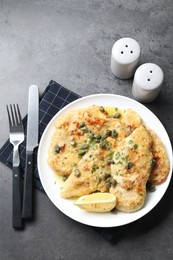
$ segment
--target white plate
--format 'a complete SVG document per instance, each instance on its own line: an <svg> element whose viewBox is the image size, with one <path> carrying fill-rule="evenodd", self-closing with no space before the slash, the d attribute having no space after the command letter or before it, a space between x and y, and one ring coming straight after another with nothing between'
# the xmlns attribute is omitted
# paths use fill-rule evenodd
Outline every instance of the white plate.
<svg viewBox="0 0 173 260"><path fill-rule="evenodd" d="M92 226L99 227L112 227L119 226L130 223L142 217L152 210L156 206L163 196L167 189L171 179L172 171L172 149L171 144L169 138L165 129L159 120L151 111L141 104L136 101L126 97L110 94L98 94L84 97L73 102L65 107L60 111L56 114L47 126L43 134L39 145L38 154L38 169L41 182L46 193L55 206L66 215L71 218L81 223ZM147 194L145 205L138 211L133 213L126 213L118 211L115 213L110 212L108 213L92 213L84 211L79 208L73 204L73 200L68 200L61 198L60 193L60 184L57 180L57 176L47 163L48 151L49 144L54 131L54 122L61 116L71 110L89 106L94 104L97 105L118 107L121 108L131 108L138 113L139 113L145 123L158 134L159 137L163 142L168 154L170 162L170 172L166 181L162 184L156 186L156 191Z"/></svg>

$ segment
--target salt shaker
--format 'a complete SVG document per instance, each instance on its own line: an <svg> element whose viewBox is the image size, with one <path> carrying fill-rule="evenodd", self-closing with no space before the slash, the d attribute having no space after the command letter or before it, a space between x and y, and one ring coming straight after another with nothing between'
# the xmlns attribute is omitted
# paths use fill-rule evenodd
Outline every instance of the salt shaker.
<svg viewBox="0 0 173 260"><path fill-rule="evenodd" d="M132 88L132 93L135 99L141 102L148 103L146 102L151 102L157 97L159 93L163 82L164 76L162 69L157 65L153 63L145 63L138 68L135 73Z"/></svg>
<svg viewBox="0 0 173 260"><path fill-rule="evenodd" d="M121 79L127 79L132 77L138 65L140 54L140 47L137 41L131 38L122 38L115 42L115 43L112 48L111 61L111 69L113 74L117 77Z"/></svg>

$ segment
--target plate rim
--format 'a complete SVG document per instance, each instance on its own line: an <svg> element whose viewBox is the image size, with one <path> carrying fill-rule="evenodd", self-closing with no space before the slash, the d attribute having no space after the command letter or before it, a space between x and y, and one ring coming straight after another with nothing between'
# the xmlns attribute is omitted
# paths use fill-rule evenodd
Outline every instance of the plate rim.
<svg viewBox="0 0 173 260"><path fill-rule="evenodd" d="M37 159L38 173L43 187L48 197L55 206L58 209L64 214L74 220L80 223L91 226L96 227L116 227L124 225L129 224L143 217L154 209L155 207L160 201L162 199L168 188L172 177L172 167L173 162L171 154L172 155L173 155L171 142L168 134L164 126L158 117L149 109L144 105L133 99L122 95L103 93L98 93L100 94L95 94L89 95L79 98L65 106L56 113L47 125L41 137L38 148ZM140 216L137 215L137 216L133 218L133 220L126 221L121 224L116 225L109 224L105 225L105 224L101 225L96 223L95 224L91 223L89 223L86 221L79 220L68 214L58 207L52 199L42 177L40 173L40 163L39 165L40 159L39 161L41 150L42 144L45 136L48 130L56 119L60 115L69 111L74 109L76 108L73 108L69 110L69 108L76 105L76 103L80 103L88 99L97 98L101 98L99 97L103 97L120 98L126 100L135 104L148 112L152 114L152 115L158 122L162 127L162 129L165 133L169 144L169 148L171 155L169 153L168 155L170 162L170 171L168 175L168 177L166 181L166 187L160 198L154 206L150 208L146 213L144 209L144 213ZM127 213L123 212L123 213L132 215L131 214L133 213ZM100 213L98 214L102 215L104 214ZM50 171L52 171L51 169L50 167ZM85 106L82 107L86 107L86 104Z"/></svg>

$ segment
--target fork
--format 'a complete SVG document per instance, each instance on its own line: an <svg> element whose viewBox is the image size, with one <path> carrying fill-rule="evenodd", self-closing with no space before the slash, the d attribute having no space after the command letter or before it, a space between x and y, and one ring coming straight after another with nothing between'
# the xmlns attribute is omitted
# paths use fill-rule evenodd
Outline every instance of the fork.
<svg viewBox="0 0 173 260"><path fill-rule="evenodd" d="M12 227L15 228L21 228L23 227L22 214L21 216L22 206L22 190L21 175L20 166L19 149L18 151L19 146L24 140L24 134L23 125L19 108L18 104L14 105L16 104L11 105L11 103L8 107L8 105L6 106L8 115L9 122L10 136L10 142L13 146L13 181L12 202Z"/></svg>

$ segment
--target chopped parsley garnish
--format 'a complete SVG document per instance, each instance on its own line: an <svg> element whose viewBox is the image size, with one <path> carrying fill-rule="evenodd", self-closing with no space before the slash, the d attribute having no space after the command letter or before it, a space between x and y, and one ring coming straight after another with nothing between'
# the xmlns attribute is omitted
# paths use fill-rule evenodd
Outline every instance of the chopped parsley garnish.
<svg viewBox="0 0 173 260"><path fill-rule="evenodd" d="M137 143L136 145L135 143L133 147L135 148L133 149L135 149L139 148L138 147Z"/></svg>
<svg viewBox="0 0 173 260"><path fill-rule="evenodd" d="M71 166L72 167L74 167L78 165L76 163L72 163Z"/></svg>
<svg viewBox="0 0 173 260"><path fill-rule="evenodd" d="M112 159L114 154L113 150L112 152L111 150L109 154L110 159Z"/></svg>
<svg viewBox="0 0 173 260"><path fill-rule="evenodd" d="M97 165L93 165L91 173L94 173L98 168L99 170L99 166Z"/></svg>
<svg viewBox="0 0 173 260"><path fill-rule="evenodd" d="M115 160L116 158L118 160L120 157L120 152L117 152L115 156Z"/></svg>
<svg viewBox="0 0 173 260"><path fill-rule="evenodd" d="M128 142L129 144L133 143L133 140L129 140Z"/></svg>

